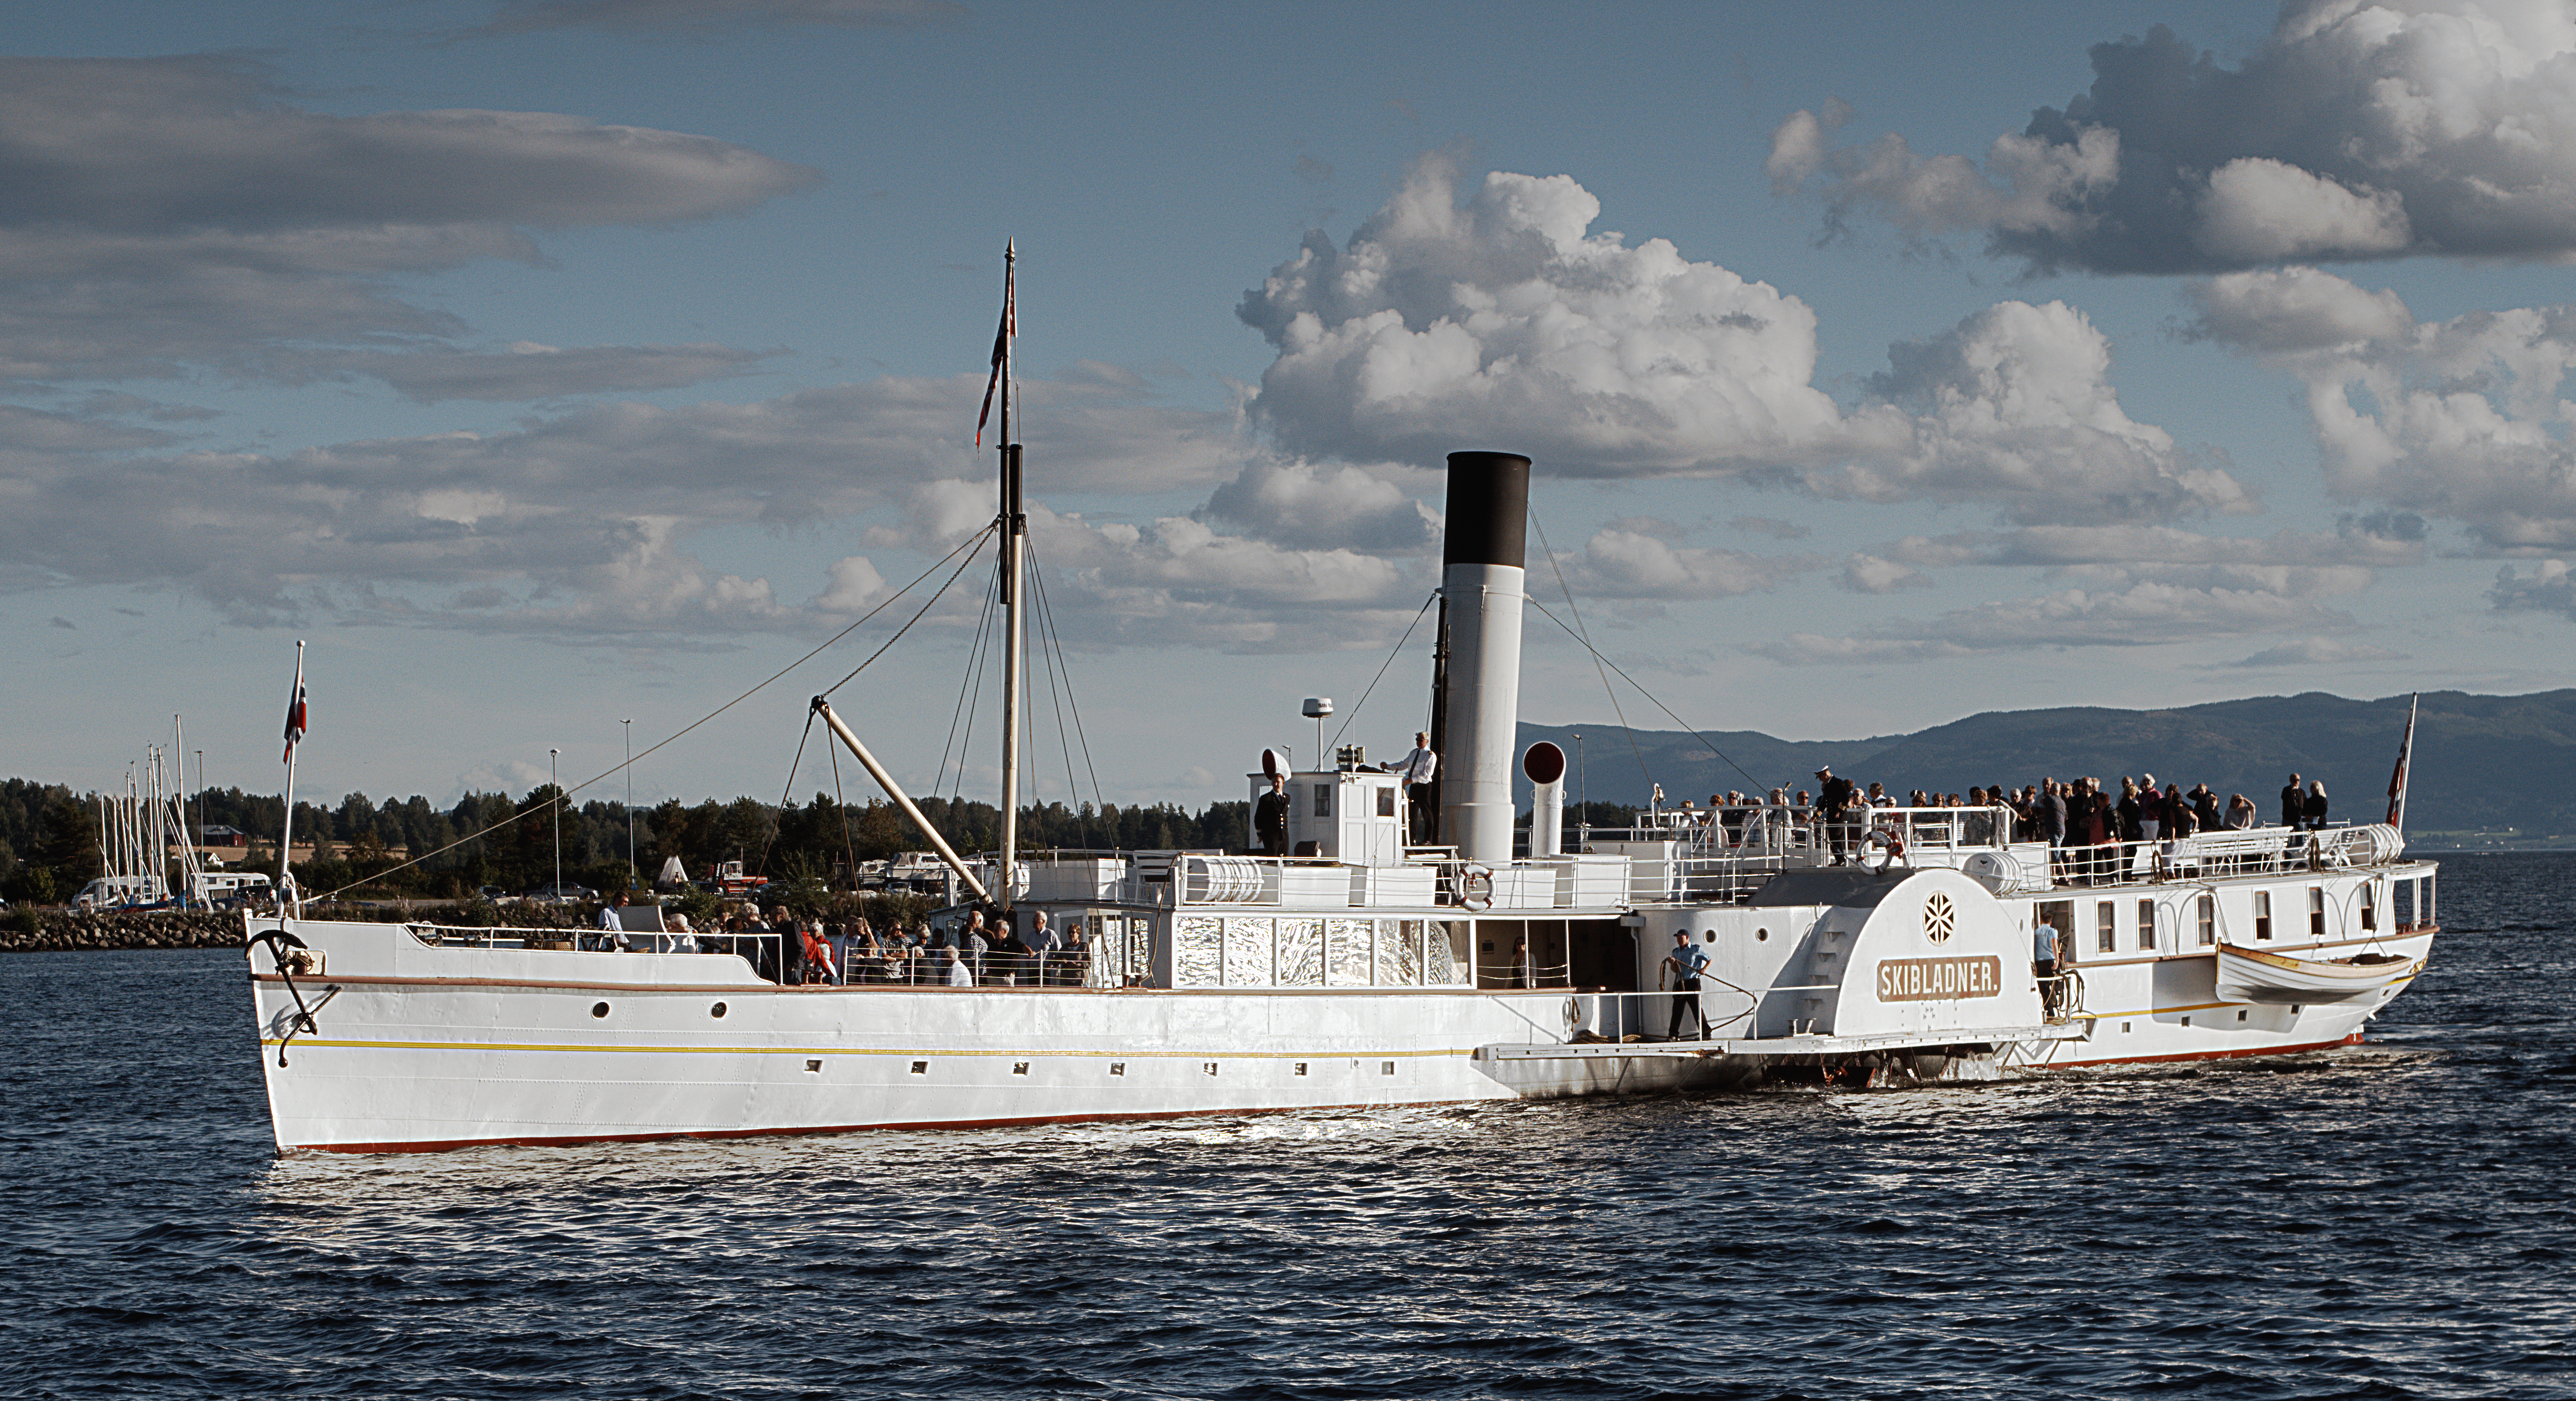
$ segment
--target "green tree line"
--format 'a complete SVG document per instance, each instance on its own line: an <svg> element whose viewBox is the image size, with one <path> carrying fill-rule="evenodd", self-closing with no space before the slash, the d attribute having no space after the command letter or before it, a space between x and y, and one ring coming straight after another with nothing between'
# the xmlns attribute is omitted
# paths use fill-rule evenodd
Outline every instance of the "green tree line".
<svg viewBox="0 0 2576 1401"><path fill-rule="evenodd" d="M467 794L446 808L418 796L379 803L353 792L332 805L297 803L296 843L317 842L312 860L297 864L298 881L316 895L374 877L351 895L460 898L487 884L527 891L554 879L558 828L563 879L606 891L627 886L629 813L624 803L597 800L553 808L557 789L542 785L516 800L501 792ZM750 874L823 880L847 888L849 867L927 845L899 810L882 800L845 804L819 792L807 803L776 804L749 798L686 804L676 799L633 813L633 871L647 885L674 855L692 878L704 879L719 861L740 860ZM0 895L21 904L60 904L101 871L95 798L58 785L11 777L0 781ZM1192 813L1176 805L1031 805L1019 816L1022 849L1241 849L1248 824L1248 803L1230 801ZM228 826L245 833L272 863L286 813L280 796L210 788L185 799L188 827ZM989 851L999 843L1000 811L994 804L933 798L919 805L946 839L963 852Z"/></svg>

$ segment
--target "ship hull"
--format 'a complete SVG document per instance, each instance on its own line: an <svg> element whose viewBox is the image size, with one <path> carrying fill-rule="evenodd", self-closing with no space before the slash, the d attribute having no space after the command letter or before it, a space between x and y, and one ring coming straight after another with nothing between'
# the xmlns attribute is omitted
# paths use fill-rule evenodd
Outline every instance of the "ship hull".
<svg viewBox="0 0 2576 1401"><path fill-rule="evenodd" d="M1742 1080L1743 1069L1716 1060L1536 1068L1492 1059L1481 1048L1561 1038L1579 1009L1567 993L1375 990L1211 993L1126 989L779 988L755 983L652 985L505 978L305 977L293 992L273 972L253 978L273 1125L280 1148L367 1152L425 1151L479 1144L529 1144L1166 1118L1717 1088ZM329 988L309 1033L291 1035L299 992L309 1006ZM592 965L663 961L566 954Z"/></svg>

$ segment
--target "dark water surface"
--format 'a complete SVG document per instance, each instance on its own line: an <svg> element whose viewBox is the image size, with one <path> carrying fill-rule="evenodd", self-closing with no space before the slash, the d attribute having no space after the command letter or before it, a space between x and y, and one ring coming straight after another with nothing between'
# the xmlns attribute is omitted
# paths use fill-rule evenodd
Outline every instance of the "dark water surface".
<svg viewBox="0 0 2576 1401"><path fill-rule="evenodd" d="M1136 1397L2576 1397L2576 1052L2570 948L2576 855L2451 859L2433 970L2375 1026L2373 1046L2319 1059L1939 1090L1744 1095L1092 1127L352 1158L272 1156L239 956L215 952L0 957L19 1050L0 1074L0 1395L53 1397L414 1396L779 1397L1001 1395Z"/></svg>

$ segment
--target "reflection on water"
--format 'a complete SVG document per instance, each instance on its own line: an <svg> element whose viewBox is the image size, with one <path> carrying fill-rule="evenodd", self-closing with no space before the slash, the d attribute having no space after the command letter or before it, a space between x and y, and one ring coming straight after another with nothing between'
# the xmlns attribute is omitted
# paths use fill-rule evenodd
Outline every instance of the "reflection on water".
<svg viewBox="0 0 2576 1401"><path fill-rule="evenodd" d="M4 1085L0 1391L66 1396L1032 1394L1145 1396L1842 1395L2564 1396L2576 1367L2576 1230L2562 1182L2576 1082L2564 942L2576 857L2456 860L2443 892L2453 932L2370 1045L2274 1062L2165 1066L1990 1085L1357 1112L1242 1119L362 1157L271 1154L236 958L206 952L0 959L0 983L29 1018Z"/></svg>

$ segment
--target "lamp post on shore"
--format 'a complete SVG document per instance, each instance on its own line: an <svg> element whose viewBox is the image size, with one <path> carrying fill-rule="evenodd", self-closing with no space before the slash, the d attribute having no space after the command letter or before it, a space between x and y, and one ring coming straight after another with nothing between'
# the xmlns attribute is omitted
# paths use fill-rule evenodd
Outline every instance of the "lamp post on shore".
<svg viewBox="0 0 2576 1401"><path fill-rule="evenodd" d="M630 891L636 888L634 817L632 803L632 771L631 718L621 719L621 724L624 728L626 757L625 767L626 783L625 816L629 841L629 878L628 887Z"/></svg>
<svg viewBox="0 0 2576 1401"><path fill-rule="evenodd" d="M197 845L203 845L204 829L204 811L205 795L203 765L203 749L195 750L199 779Z"/></svg>
<svg viewBox="0 0 2576 1401"><path fill-rule="evenodd" d="M554 853L554 882L550 894L554 901L560 901L562 894L560 841L560 823L562 803L562 796L556 776L556 757L559 750L549 747L549 786L552 790L551 803L553 807Z"/></svg>

